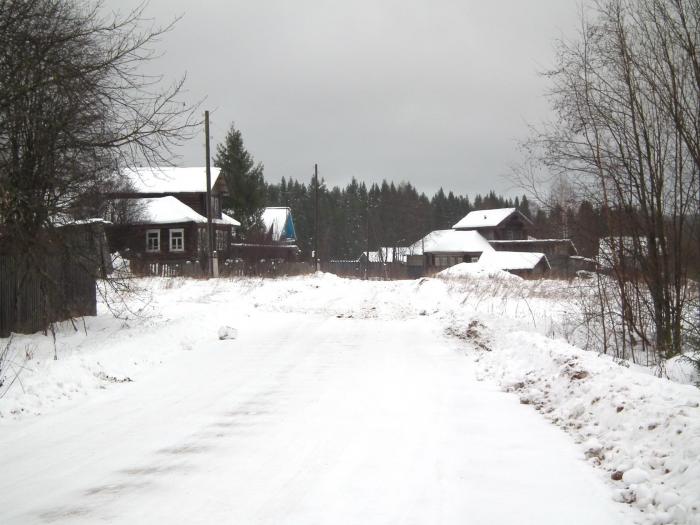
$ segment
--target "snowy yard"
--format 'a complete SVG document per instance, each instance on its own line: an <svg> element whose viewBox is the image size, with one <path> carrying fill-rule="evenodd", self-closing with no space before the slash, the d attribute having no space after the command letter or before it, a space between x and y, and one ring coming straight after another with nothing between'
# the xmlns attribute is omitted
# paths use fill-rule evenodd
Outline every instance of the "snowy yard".
<svg viewBox="0 0 700 525"><path fill-rule="evenodd" d="M137 317L121 322L104 311L77 327L63 326L57 338L58 361L54 361L52 339L38 335L14 337L14 361L25 367L0 403L0 524L49 523L423 524L427 523L524 524L700 524L700 391L695 387L653 377L649 371L569 346L571 308L565 283L528 283L502 276L391 282L366 282L319 276L262 281L257 279L196 281L157 279L140 281L152 296Z"/></svg>

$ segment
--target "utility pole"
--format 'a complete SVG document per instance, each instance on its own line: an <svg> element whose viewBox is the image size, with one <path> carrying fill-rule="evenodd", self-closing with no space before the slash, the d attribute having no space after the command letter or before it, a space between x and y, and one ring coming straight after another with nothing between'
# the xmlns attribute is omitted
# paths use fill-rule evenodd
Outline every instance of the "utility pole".
<svg viewBox="0 0 700 525"><path fill-rule="evenodd" d="M205 138L206 160L206 202L207 224L207 248L208 270L207 274L210 278L213 274L213 249L212 226L211 191L211 176L210 153L209 115L209 111L205 110Z"/></svg>
<svg viewBox="0 0 700 525"><path fill-rule="evenodd" d="M315 207L314 230L314 265L315 271L320 271L319 267L320 263L318 250L319 248L320 214L319 209L319 193L318 170L317 164L314 165L315 197Z"/></svg>
<svg viewBox="0 0 700 525"><path fill-rule="evenodd" d="M364 275L365 281L368 277L368 271L370 262L369 258L370 240L370 214L369 193L367 194L366 209L366 261Z"/></svg>

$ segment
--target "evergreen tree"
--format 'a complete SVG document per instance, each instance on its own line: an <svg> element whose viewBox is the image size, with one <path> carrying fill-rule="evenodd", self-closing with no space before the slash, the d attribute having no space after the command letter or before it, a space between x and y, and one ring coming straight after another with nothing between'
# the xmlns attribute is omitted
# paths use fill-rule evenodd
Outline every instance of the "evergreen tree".
<svg viewBox="0 0 700 525"><path fill-rule="evenodd" d="M260 218L266 199L266 190L263 175L264 168L262 163L256 163L253 157L245 148L241 132L232 124L223 142L217 146L214 165L220 168L229 190L229 196L224 199L223 208L234 216L241 224L241 233L245 235L257 230L262 226Z"/></svg>

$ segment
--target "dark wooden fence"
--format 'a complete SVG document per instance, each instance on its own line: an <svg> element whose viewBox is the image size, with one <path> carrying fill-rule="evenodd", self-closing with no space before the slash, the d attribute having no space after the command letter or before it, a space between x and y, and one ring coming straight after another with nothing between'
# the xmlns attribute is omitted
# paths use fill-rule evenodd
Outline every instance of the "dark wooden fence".
<svg viewBox="0 0 700 525"><path fill-rule="evenodd" d="M370 263L351 261L328 261L321 264L321 271L335 274L342 277L390 280L413 279L423 276L423 267L414 267L396 263ZM302 262L291 262L275 260L249 261L237 260L218 263L220 277L254 276L267 277L278 277L302 275L313 273L314 268L312 263ZM135 260L131 260L131 270L135 276L181 277L204 278L207 274L203 265L197 261L140 262Z"/></svg>
<svg viewBox="0 0 700 525"><path fill-rule="evenodd" d="M314 271L313 264L305 262L293 262L269 260L253 262L241 261L236 261L220 265L220 276L225 277L242 276L279 277L294 276L310 274Z"/></svg>
<svg viewBox="0 0 700 525"><path fill-rule="evenodd" d="M185 277L200 278L206 276L206 271L202 264L198 261L165 261L143 262L133 258L130 262L130 268L132 273L137 276L174 277Z"/></svg>
<svg viewBox="0 0 700 525"><path fill-rule="evenodd" d="M291 276L308 274L313 272L313 264L301 262L291 262L271 260L252 262L239 260L235 261L218 262L219 277L251 276L276 277ZM131 270L134 275L141 276L178 277L203 278L207 276L206 268L198 261L138 262L131 260Z"/></svg>
<svg viewBox="0 0 700 525"><path fill-rule="evenodd" d="M321 264L322 271L335 274L342 277L376 279L389 280L412 279L419 277L418 273L422 272L422 267L418 268L419 272L412 272L412 267L398 263L388 263L372 262L368 263L361 261L328 261Z"/></svg>
<svg viewBox="0 0 700 525"><path fill-rule="evenodd" d="M46 329L50 323L86 315L96 315L96 283L94 274L75 262L62 261L59 257L47 264L45 274L28 273L13 255L0 255L0 337L8 337L11 332L28 333Z"/></svg>

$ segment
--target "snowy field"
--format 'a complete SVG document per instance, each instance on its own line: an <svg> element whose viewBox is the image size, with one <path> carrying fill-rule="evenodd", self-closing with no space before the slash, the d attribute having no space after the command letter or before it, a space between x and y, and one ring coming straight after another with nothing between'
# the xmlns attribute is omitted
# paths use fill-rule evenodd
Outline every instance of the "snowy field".
<svg viewBox="0 0 700 525"><path fill-rule="evenodd" d="M98 317L62 326L56 338L56 362L52 338L39 335L14 336L11 349L18 376L0 402L0 524L38 523L435 524L700 524L700 391L693 386L654 377L649 370L570 346L576 339L570 284L551 281L525 282L505 273L447 274L440 278L392 282L345 280L329 275L270 280L250 279L198 281L175 279L140 280L145 292L129 305L134 312L127 321L114 319L103 306Z"/></svg>

